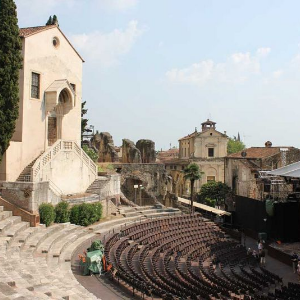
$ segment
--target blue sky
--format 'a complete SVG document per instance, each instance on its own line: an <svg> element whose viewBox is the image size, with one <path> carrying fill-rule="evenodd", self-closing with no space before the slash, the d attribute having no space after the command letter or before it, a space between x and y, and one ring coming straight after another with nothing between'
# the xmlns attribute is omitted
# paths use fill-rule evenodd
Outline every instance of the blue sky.
<svg viewBox="0 0 300 300"><path fill-rule="evenodd" d="M147 138L155 141L157 149L168 149L170 145L177 146L179 138L190 133L209 117L216 122L218 131L226 131L229 136L240 134L247 146L263 146L267 139L280 146L300 146L300 20L299 16L300 1L254 0L249 1L243 0L95 0L16 0L20 27L44 25L50 15L57 14L60 27L85 59L83 83L83 100L87 102L89 123L94 125L100 131L107 131L111 133L116 145L121 145L122 138L128 138L136 142L139 138Z"/></svg>

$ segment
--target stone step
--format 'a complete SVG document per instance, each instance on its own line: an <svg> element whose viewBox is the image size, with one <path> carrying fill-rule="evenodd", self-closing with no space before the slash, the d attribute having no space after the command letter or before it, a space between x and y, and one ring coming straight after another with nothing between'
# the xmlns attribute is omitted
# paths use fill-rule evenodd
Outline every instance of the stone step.
<svg viewBox="0 0 300 300"><path fill-rule="evenodd" d="M22 232L28 228L29 228L30 224L29 222L23 222L23 221L21 222L16 224L12 226L5 232L8 237L16 237L19 232Z"/></svg>
<svg viewBox="0 0 300 300"><path fill-rule="evenodd" d="M48 236L61 229L62 225L60 224L56 224L41 230L34 235L29 238L26 242L26 246L27 246L30 248L35 248L39 246L39 244L43 242Z"/></svg>
<svg viewBox="0 0 300 300"><path fill-rule="evenodd" d="M42 228L44 228L40 226L38 227L30 227L25 230L22 232L20 232L16 238L16 241L21 243L25 243L29 237L35 233L36 233Z"/></svg>
<svg viewBox="0 0 300 300"><path fill-rule="evenodd" d="M136 212L145 210L150 209L155 209L155 207L153 206L144 206L132 207L122 206L118 208L120 209L119 210L124 212L125 213Z"/></svg>
<svg viewBox="0 0 300 300"><path fill-rule="evenodd" d="M89 232L86 228L78 227L78 229L74 232L63 239L59 241L51 248L49 259L52 257L60 257L61 253L72 243L77 239L80 238L85 235Z"/></svg>
<svg viewBox="0 0 300 300"><path fill-rule="evenodd" d="M74 240L74 242L70 244L64 249L59 258L59 263L66 262L70 262L72 257L72 255L81 244L87 240L95 236L95 233L92 233L88 234L84 235L76 240Z"/></svg>
<svg viewBox="0 0 300 300"><path fill-rule="evenodd" d="M181 213L181 211L176 211L172 212L163 212L151 213L145 214L144 213L145 217L150 218L165 217L169 216L180 215Z"/></svg>
<svg viewBox="0 0 300 300"><path fill-rule="evenodd" d="M0 221L1 221L11 216L12 216L12 212L10 211L1 211L0 214Z"/></svg>
<svg viewBox="0 0 300 300"><path fill-rule="evenodd" d="M19 216L11 216L1 221L0 222L0 233L3 233L13 225L21 222L21 217Z"/></svg>
<svg viewBox="0 0 300 300"><path fill-rule="evenodd" d="M73 225L69 224L65 226L67 227L62 227L61 229L54 233L50 235L38 246L36 251L39 252L44 253L48 253L53 245L58 241L65 238L65 236L71 233L72 231L77 230L77 226L72 224Z"/></svg>

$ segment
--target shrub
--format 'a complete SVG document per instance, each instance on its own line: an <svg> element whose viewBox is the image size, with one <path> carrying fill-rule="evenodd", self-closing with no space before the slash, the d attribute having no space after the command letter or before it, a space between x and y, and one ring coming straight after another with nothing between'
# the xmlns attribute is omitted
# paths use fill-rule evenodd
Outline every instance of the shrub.
<svg viewBox="0 0 300 300"><path fill-rule="evenodd" d="M91 204L84 203L82 204L73 206L71 210L70 219L71 223L78 225L85 226L87 226L96 222L100 220L102 215L102 207L101 203L97 203Z"/></svg>
<svg viewBox="0 0 300 300"><path fill-rule="evenodd" d="M70 221L70 215L69 204L66 202L60 202L57 206L56 204L55 211L56 215L55 222L58 223L65 223Z"/></svg>
<svg viewBox="0 0 300 300"><path fill-rule="evenodd" d="M73 224L79 224L79 219L80 209L80 205L76 205L72 207L70 211L70 222Z"/></svg>
<svg viewBox="0 0 300 300"><path fill-rule="evenodd" d="M55 210L52 204L44 203L39 206L40 222L48 227L53 221L54 223L55 217Z"/></svg>

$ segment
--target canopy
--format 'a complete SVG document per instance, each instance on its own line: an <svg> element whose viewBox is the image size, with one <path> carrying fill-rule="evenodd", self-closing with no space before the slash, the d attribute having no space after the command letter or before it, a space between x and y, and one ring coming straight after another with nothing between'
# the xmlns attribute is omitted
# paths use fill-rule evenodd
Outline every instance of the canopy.
<svg viewBox="0 0 300 300"><path fill-rule="evenodd" d="M231 215L231 213L218 209L202 204L195 202L194 203L194 207L210 212L211 212L217 215L222 216L224 215L229 216ZM189 200L182 198L178 197L178 201L179 201L185 204L190 205L190 200Z"/></svg>
<svg viewBox="0 0 300 300"><path fill-rule="evenodd" d="M294 163L278 169L272 171L268 171L266 172L267 174L280 176L287 177L293 177L300 178L300 161L295 163Z"/></svg>

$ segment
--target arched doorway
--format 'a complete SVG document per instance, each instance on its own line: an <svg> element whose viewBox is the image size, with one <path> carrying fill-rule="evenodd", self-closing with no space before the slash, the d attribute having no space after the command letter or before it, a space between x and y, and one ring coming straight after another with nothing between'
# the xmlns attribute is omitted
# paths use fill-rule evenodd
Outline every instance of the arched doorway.
<svg viewBox="0 0 300 300"><path fill-rule="evenodd" d="M60 92L58 96L58 102L57 104L49 114L48 112L48 128L47 132L48 146L50 146L54 144L57 140L62 139L63 139L63 118L73 107L73 98L71 93L69 89L67 88L63 88Z"/></svg>

